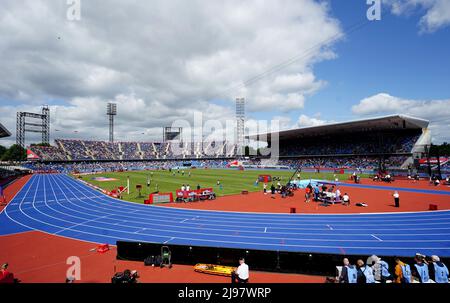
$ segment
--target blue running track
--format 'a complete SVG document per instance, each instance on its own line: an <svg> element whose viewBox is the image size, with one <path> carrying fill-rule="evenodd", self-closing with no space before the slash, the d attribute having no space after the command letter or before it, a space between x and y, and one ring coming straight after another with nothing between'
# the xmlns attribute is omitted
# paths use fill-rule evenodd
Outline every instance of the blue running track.
<svg viewBox="0 0 450 303"><path fill-rule="evenodd" d="M450 211L442 211L409 213L318 215L245 213L180 209L145 205L121 201L106 196L101 193L66 175L34 175L0 215L0 235L28 230L36 230L56 235L90 242L115 244L117 240L234 248L354 255L367 255L374 254L386 256L413 256L417 251L427 255L434 254L444 257L450 257Z"/></svg>

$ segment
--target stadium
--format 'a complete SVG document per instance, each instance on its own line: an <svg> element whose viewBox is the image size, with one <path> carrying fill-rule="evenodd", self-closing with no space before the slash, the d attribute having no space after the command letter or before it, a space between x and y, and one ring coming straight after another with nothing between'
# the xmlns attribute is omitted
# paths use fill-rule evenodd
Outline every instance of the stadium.
<svg viewBox="0 0 450 303"><path fill-rule="evenodd" d="M17 301L20 294L42 294L62 300L94 283L103 302L108 294L129 300L138 296L134 291L142 290L144 300L185 301L277 301L282 294L301 300L305 295L342 297L324 289L343 291L342 299L364 298L375 293L381 300L391 298L386 289L401 294L425 286L427 294L450 283L450 68L450 0L374 0L342 1L322 0L134 1L42 0L24 1L4 0L0 2L0 183L0 289ZM65 289L61 297L52 292L55 288Z"/></svg>
<svg viewBox="0 0 450 303"><path fill-rule="evenodd" d="M245 155L237 142L218 141L202 142L182 142L176 134L157 142L121 142L55 139L54 145L28 145L26 162L19 165L2 167L4 198L0 220L3 235L0 239L6 244L30 247L39 252L42 245L54 247L56 257L63 252L72 254L89 246L92 256L103 270L101 281L107 281L113 266L115 271L132 264L146 281L191 282L217 278L216 282L227 282L227 268L243 255L256 272L253 281L308 282L324 282L332 277L343 256L367 258L374 255L392 263L395 256L412 262L417 251L426 255L440 255L443 261L450 257L448 225L449 171L447 159L433 157L429 150L431 138L427 120L403 115L388 116L246 136L246 140L265 141L265 146L255 155ZM163 250L169 250L171 270L156 279L143 264L152 256L164 255ZM51 275L37 278L24 268L20 278L34 281L53 279ZM393 193L401 194L401 208L394 205ZM278 158L266 153L278 143ZM28 249L23 247L24 255L16 254L17 264L22 263ZM440 186L429 185L438 177L444 183ZM6 136L10 133L2 127L2 134ZM65 266L53 268L55 273ZM304 197L311 187L310 197Z"/></svg>

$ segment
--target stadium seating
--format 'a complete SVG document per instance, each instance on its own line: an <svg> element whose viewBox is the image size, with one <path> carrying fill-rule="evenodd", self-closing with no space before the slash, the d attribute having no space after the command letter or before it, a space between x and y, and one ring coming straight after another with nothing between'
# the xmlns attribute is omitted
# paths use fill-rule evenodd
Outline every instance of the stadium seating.
<svg viewBox="0 0 450 303"><path fill-rule="evenodd" d="M279 165L310 167L345 168L345 167L376 168L379 164L378 158L370 155L382 152L393 154L385 162L386 167L399 167L403 164L418 138L418 134L404 134L397 136L385 136L383 144L377 141L379 137L368 135L362 137L346 136L337 138L327 137L321 137L320 140L315 139L301 140L291 140L280 142L279 153L281 157L300 157L296 160L280 160ZM169 160L188 159L236 158L238 154L238 147L236 143L224 141L213 141L189 143L165 142L119 142L113 143L101 141L73 140L55 140L56 146L45 147L39 146L33 146L29 148L43 161L115 161L119 160L128 161L163 159ZM356 155L353 157L342 157L345 155ZM382 144L384 150L379 150ZM315 156L308 158L304 156Z"/></svg>

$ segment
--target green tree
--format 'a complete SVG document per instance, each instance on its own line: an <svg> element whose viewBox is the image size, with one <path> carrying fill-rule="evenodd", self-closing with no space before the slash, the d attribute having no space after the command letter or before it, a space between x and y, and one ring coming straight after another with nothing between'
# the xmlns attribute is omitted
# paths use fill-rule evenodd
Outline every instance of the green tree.
<svg viewBox="0 0 450 303"><path fill-rule="evenodd" d="M29 146L39 146L50 147L50 144L48 143L34 143Z"/></svg>
<svg viewBox="0 0 450 303"><path fill-rule="evenodd" d="M7 150L7 148L1 145L0 146L0 160L4 154Z"/></svg>
<svg viewBox="0 0 450 303"><path fill-rule="evenodd" d="M437 155L438 154L441 156L449 156L450 154L450 144L446 142L442 143L444 144L438 145L431 145L430 150L430 156L433 157Z"/></svg>
<svg viewBox="0 0 450 303"><path fill-rule="evenodd" d="M25 149L20 146L16 144L13 144L2 156L2 160L5 161L22 161L26 160L26 149Z"/></svg>

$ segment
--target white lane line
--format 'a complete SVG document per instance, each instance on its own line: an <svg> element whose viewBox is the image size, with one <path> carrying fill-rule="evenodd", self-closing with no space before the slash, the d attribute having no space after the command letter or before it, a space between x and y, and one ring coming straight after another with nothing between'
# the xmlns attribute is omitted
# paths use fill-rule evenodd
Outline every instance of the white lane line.
<svg viewBox="0 0 450 303"><path fill-rule="evenodd" d="M105 215L107 216L99 217L95 218L90 220L84 221L80 223L70 226L66 228L61 229L61 230L54 233L55 235L65 231L73 228L79 226L84 225L86 223L92 222L97 220L109 217L111 215Z"/></svg>
<svg viewBox="0 0 450 303"><path fill-rule="evenodd" d="M329 225L327 224L326 226L331 230L333 230L333 228Z"/></svg>
<svg viewBox="0 0 450 303"><path fill-rule="evenodd" d="M382 243L383 240L372 234L370 235L379 241L381 241Z"/></svg>
<svg viewBox="0 0 450 303"><path fill-rule="evenodd" d="M138 234L138 233L146 230L148 228L141 228L135 232L134 233L134 234Z"/></svg>
<svg viewBox="0 0 450 303"><path fill-rule="evenodd" d="M165 244L166 244L170 241L174 240L175 238L176 237L171 237L170 239L162 243Z"/></svg>

